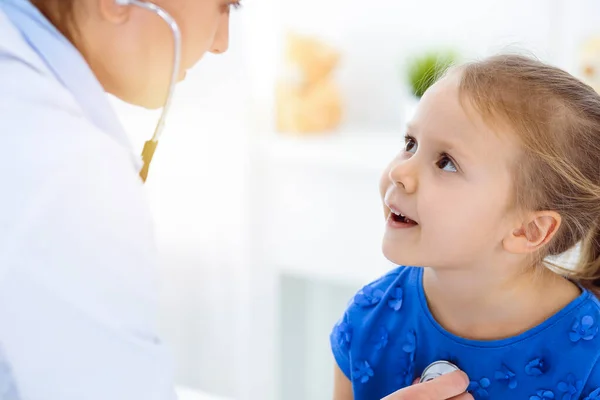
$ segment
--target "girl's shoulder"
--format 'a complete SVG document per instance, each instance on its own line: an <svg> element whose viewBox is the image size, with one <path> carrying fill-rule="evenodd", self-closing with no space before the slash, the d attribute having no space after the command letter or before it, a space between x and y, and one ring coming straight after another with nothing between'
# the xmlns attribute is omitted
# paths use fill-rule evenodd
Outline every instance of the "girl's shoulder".
<svg viewBox="0 0 600 400"><path fill-rule="evenodd" d="M367 379L371 370L369 365L374 364L389 350L388 344L392 339L392 335L401 334L406 343L402 342L399 346L407 348L414 346L414 333L410 327L414 326L415 319L423 313L419 313L420 302L418 288L420 281L421 268L400 266L361 288L350 300L342 317L335 325L330 337L332 349L338 365L350 380L354 381Z"/></svg>

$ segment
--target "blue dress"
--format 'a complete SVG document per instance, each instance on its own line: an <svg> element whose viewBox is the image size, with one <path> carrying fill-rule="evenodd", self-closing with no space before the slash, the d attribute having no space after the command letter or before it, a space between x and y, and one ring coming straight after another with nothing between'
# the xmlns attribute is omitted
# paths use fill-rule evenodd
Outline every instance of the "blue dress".
<svg viewBox="0 0 600 400"><path fill-rule="evenodd" d="M435 321L428 307L422 285L423 268L399 267L378 280L366 286L355 295L343 317L336 324L330 337L333 354L341 370L351 380L355 400L378 400L412 383L430 363L439 360L451 361L468 374L471 381L468 391L478 400L488 399L565 400L600 400L600 337L598 333L600 318L600 303L592 293L584 289L581 295L557 313L538 326L517 336L501 340L485 341L468 340L451 334Z"/></svg>

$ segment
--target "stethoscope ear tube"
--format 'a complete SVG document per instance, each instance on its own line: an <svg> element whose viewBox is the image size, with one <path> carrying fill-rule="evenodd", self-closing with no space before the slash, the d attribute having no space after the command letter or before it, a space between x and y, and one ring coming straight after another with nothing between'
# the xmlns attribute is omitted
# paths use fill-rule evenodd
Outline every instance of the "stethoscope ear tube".
<svg viewBox="0 0 600 400"><path fill-rule="evenodd" d="M143 166L139 174L143 182L146 182L150 166L161 135L163 131L166 118L170 109L171 104L180 68L182 51L182 40L180 28L172 16L160 7L150 2L137 0L116 0L117 4L124 5L134 5L145 9L154 13L164 20L169 26L173 35L174 52L173 63L173 68L169 86L163 109L152 139L145 143L142 153Z"/></svg>

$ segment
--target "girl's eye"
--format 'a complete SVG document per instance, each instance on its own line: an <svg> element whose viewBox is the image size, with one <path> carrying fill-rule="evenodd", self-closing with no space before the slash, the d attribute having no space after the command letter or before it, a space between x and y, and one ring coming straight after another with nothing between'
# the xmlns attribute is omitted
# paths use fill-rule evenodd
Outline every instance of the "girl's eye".
<svg viewBox="0 0 600 400"><path fill-rule="evenodd" d="M436 164L439 168L447 172L457 172L458 170L453 160L448 156L443 154L440 159Z"/></svg>
<svg viewBox="0 0 600 400"><path fill-rule="evenodd" d="M405 139L405 151L411 153L416 153L417 148L417 144L414 138L410 137L411 136L406 136Z"/></svg>

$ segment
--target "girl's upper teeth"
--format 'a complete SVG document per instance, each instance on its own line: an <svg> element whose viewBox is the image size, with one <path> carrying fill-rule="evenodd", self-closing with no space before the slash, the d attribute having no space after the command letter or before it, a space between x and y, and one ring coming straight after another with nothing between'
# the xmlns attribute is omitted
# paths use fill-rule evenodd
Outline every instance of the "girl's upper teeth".
<svg viewBox="0 0 600 400"><path fill-rule="evenodd" d="M394 210L392 210L393 213L398 216L406 218L407 217L403 214Z"/></svg>
<svg viewBox="0 0 600 400"><path fill-rule="evenodd" d="M393 209L391 209L391 212L397 216L401 216L400 217L408 219L409 218L405 216L405 215L400 212Z"/></svg>

